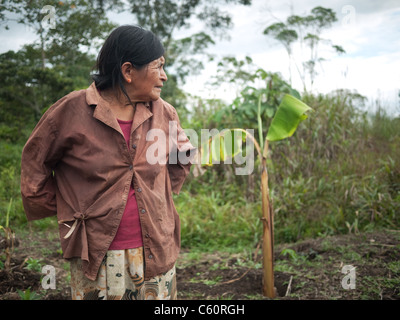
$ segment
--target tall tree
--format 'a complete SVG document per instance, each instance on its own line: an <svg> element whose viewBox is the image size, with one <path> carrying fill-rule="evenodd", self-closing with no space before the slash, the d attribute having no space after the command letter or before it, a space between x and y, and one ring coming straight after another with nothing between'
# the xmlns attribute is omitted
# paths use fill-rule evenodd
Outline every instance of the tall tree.
<svg viewBox="0 0 400 320"><path fill-rule="evenodd" d="M294 42L298 39L298 34L295 30L291 29L286 25L283 22L277 23L271 25L264 30L264 34L273 36L277 40L283 45L288 55L289 61L289 82L292 82L291 76L292 76L291 66L292 54L292 46Z"/></svg>
<svg viewBox="0 0 400 320"><path fill-rule="evenodd" d="M310 89L312 89L317 73L317 64L321 64L325 58L319 56L319 49L322 44L328 45L335 52L339 54L345 53L345 51L341 46L333 44L330 40L319 37L323 31L331 27L337 20L336 13L331 9L318 6L311 10L310 14L302 16L296 15L291 15L286 19L286 23L282 22L277 22L272 24L265 28L264 33L266 35L272 37L283 45L288 54L289 60L289 70L291 78L291 70L290 65L293 60L303 85L303 90L307 92L306 75L309 79ZM299 43L301 52L306 44L309 50L309 59L304 61L299 65L294 58L293 49L295 43Z"/></svg>

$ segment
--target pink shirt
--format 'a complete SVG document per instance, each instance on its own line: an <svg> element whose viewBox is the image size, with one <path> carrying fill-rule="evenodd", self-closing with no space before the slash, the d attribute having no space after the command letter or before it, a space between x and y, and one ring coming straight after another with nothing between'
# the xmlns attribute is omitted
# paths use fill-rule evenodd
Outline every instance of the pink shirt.
<svg viewBox="0 0 400 320"><path fill-rule="evenodd" d="M134 189L131 184L126 206L118 229L115 237L108 250L118 250L135 248L143 246L142 235L138 209ZM118 122L124 135L127 144L129 149L129 141L132 123L134 121L128 121L118 120Z"/></svg>

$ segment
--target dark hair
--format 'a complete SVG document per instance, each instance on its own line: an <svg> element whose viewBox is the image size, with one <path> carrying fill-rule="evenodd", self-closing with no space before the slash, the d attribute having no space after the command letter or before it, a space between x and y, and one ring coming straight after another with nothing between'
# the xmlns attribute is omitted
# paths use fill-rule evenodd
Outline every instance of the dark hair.
<svg viewBox="0 0 400 320"><path fill-rule="evenodd" d="M159 39L150 31L138 26L128 25L124 25L113 30L108 37L102 47L98 55L95 68L99 71L91 76L95 83L96 87L100 90L111 88L115 89L118 86L131 103L130 98L126 92L122 75L121 66L126 62L130 62L134 68L140 70L150 62L161 57L164 53L164 49Z"/></svg>

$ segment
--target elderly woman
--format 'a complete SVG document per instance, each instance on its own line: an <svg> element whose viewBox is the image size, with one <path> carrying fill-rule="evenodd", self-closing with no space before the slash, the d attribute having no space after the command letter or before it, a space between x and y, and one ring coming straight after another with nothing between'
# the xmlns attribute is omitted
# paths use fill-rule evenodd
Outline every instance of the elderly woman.
<svg viewBox="0 0 400 320"><path fill-rule="evenodd" d="M23 150L21 166L21 193L28 221L57 215L63 256L71 262L71 290L73 299L176 299L175 263L180 250L180 221L172 199L172 192L178 194L190 169L191 161L195 151L180 125L176 109L159 97L167 77L163 68L165 62L163 46L153 33L137 26L120 26L111 33L102 47L97 60L98 73L93 76L94 81L88 89L72 92L55 103L43 116L33 131Z"/></svg>

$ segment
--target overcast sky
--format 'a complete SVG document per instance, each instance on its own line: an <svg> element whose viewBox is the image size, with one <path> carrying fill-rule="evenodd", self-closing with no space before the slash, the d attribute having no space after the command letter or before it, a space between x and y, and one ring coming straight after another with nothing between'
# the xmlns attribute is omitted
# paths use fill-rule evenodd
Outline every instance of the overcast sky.
<svg viewBox="0 0 400 320"><path fill-rule="evenodd" d="M347 53L339 56L328 51L319 53L327 60L322 65L323 69L315 81L314 86L315 91L324 93L343 88L353 90L369 98L370 102L378 99L392 112L400 113L399 99L400 81L400 0L327 0L323 1L309 0L294 1L286 0L281 1L269 0L253 0L253 4L250 8L240 7L231 8L234 19L235 27L230 33L231 40L219 43L212 50L219 55L234 54L242 58L247 55L252 57L254 63L268 71L280 72L285 78L289 80L288 61L285 49L278 43L262 34L266 26L279 20L285 21L287 16L294 13L300 15L309 13L312 8L319 6L333 9L336 13L339 21L320 37L330 39L334 44L341 45ZM189 92L200 90L197 84L215 71L215 66L210 65L203 75L192 79L186 87ZM293 86L300 90L302 89L301 81L292 66ZM207 92L211 95L220 96L222 92Z"/></svg>
<svg viewBox="0 0 400 320"><path fill-rule="evenodd" d="M267 71L280 72L287 81L289 78L287 53L280 44L262 34L266 26L279 20L283 21L291 14L303 15L309 13L312 8L319 6L334 9L339 20L331 29L319 36L345 48L346 54L339 56L330 51L321 51L320 55L326 59L314 84L314 91L324 93L343 88L353 90L369 98L371 104L375 99L379 99L385 108L400 115L399 91L400 87L400 0L302 0L298 1L288 0L253 0L251 7L235 6L224 7L233 15L234 28L229 31L230 40L218 41L216 45L210 48L209 52L217 56L234 55L241 59L246 56L250 56L255 64ZM235 96L234 89L212 90L203 84L216 72L215 64L209 63L201 74L188 79L184 89L194 95L219 98L229 101ZM0 53L9 50L19 50L23 44L32 42L34 36L25 26L12 24L9 31L0 31ZM127 14L119 14L117 24L132 23L132 16ZM302 86L293 66L292 69L293 86L301 92ZM177 36L187 36L194 30L181 30ZM114 14L111 18L116 19Z"/></svg>

